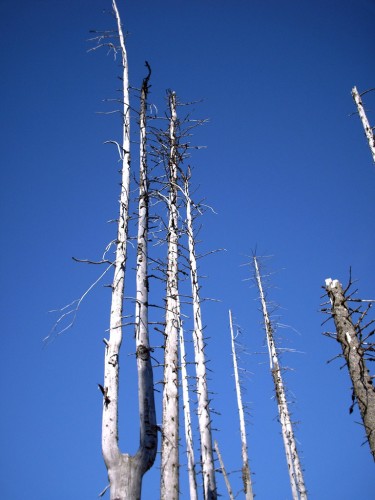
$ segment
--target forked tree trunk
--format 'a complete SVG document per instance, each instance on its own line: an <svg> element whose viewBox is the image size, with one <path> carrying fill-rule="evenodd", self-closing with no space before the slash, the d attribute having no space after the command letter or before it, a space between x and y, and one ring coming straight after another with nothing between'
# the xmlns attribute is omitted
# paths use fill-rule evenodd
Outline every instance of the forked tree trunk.
<svg viewBox="0 0 375 500"><path fill-rule="evenodd" d="M352 96L356 104L357 108L365 133L369 146L372 156L374 163L375 161L375 138L373 130L371 127L366 115L364 109L363 103L360 94L355 86L352 90Z"/></svg>
<svg viewBox="0 0 375 500"><path fill-rule="evenodd" d="M260 274L257 260L255 255L253 259L254 265L256 282L259 290L268 348L270 361L270 367L274 383L282 432L291 486L292 494L294 500L307 500L307 494L295 439L293 428L287 403L283 381L273 334L273 329L268 312Z"/></svg>
<svg viewBox="0 0 375 500"><path fill-rule="evenodd" d="M104 388L105 394L103 408L102 433L102 450L109 477L111 500L130 498L130 491L140 490L133 483L136 477L131 471L136 467L131 456L121 454L118 444L118 398L119 376L119 355L122 339L122 325L125 272L127 249L128 215L130 170L130 129L128 79L128 69L127 56L120 18L115 0L112 4L117 23L122 58L123 108L123 140L121 149L122 169L122 175L120 201L120 210L118 224L116 254L112 293L109 340L106 344L104 370ZM134 498L139 498L141 491L136 491Z"/></svg>
<svg viewBox="0 0 375 500"><path fill-rule="evenodd" d="M109 477L111 500L138 500L141 496L142 476L154 464L157 448L157 433L153 387L153 377L149 350L147 308L147 223L148 201L145 138L145 106L148 78L145 79L142 89L141 110L141 151L139 221L137 266L136 345L138 376L140 431L140 447L134 456L121 453L118 444L118 398L119 376L119 354L122 338L122 327L127 235L128 231L128 216L130 173L130 129L127 56L120 17L115 0L113 0L113 9L116 17L122 57L123 81L123 141L121 149L122 165L122 177L115 268L113 281L109 339L106 343L104 375L104 395L102 433L102 450Z"/></svg>
<svg viewBox="0 0 375 500"><path fill-rule="evenodd" d="M247 441L245 421L244 413L241 390L238 367L236 350L231 310L229 312L229 319L231 338L232 355L234 370L236 392L240 426L242 460L242 477L245 495L246 500L253 500L254 496L253 495L251 475L248 456Z"/></svg>
<svg viewBox="0 0 375 500"><path fill-rule="evenodd" d="M212 441L210 409L210 402L208 392L206 368L205 349L199 291L199 283L193 224L191 207L192 203L189 192L189 180L190 174L185 178L184 185L184 192L186 203L186 219L189 249L189 257L193 306L194 323L193 340L194 346L197 388L198 414L198 421L200 436L201 459L203 479L204 497L205 500L216 500L217 496Z"/></svg>
<svg viewBox="0 0 375 500"><path fill-rule="evenodd" d="M166 311L164 369L163 410L161 464L161 500L176 500L179 496L179 399L178 388L179 382L178 369L178 343L180 324L178 292L178 218L177 195L178 147L176 139L177 114L176 109L176 94L172 91L169 95L170 120L169 129L170 152L169 157L169 207L168 240L167 271L166 298Z"/></svg>
<svg viewBox="0 0 375 500"><path fill-rule="evenodd" d="M331 304L331 312L335 323L337 335L337 341L340 343L342 350L353 386L353 390L358 404L373 458L375 461L375 388L365 362L363 349L358 338L357 332L352 320L351 314L347 305L347 301L341 283L337 280L333 280L329 278L325 281L327 291Z"/></svg>

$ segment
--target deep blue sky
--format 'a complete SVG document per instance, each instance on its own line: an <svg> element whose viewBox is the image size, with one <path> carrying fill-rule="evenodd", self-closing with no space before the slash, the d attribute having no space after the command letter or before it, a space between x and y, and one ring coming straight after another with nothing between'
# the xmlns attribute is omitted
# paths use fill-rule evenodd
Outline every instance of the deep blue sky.
<svg viewBox="0 0 375 500"><path fill-rule="evenodd" d="M350 382L340 363L325 363L338 353L338 345L322 336L320 298L325 277L347 281L350 264L363 298L374 297L374 212L375 168L359 121L349 92L355 84L361 90L374 87L375 7L374 0L298 1L118 1L125 27L132 34L127 38L131 85L140 86L146 58L153 67L151 100L162 113L166 88L175 89L182 101L205 100L195 107L195 116L209 118L209 124L197 131L194 142L208 146L194 156L196 185L218 215L206 214L201 234L202 250L223 248L227 250L201 261L201 271L210 278L204 281L203 295L221 300L206 304L203 313L209 339L208 354L212 375L213 407L221 414L213 419L223 457L236 492L240 487L240 448L227 321L228 308L232 308L249 354L241 359L250 373L246 383L246 399L250 402L249 447L255 492L260 500L285 500L291 497L267 358L264 354L264 336L254 288L248 280L250 269L244 265L255 246L259 254L275 256L266 262L274 285L268 295L280 304L280 322L291 327L278 330L284 346L302 352L282 357L284 364L294 369L286 374L294 419L300 421L297 432L310 499L371 500L375 486L373 464L356 411L350 416ZM72 263L70 256L97 259L114 235L114 228L105 222L117 216L118 178L116 153L102 142L120 136L119 120L96 112L111 109L101 100L116 96L118 65L105 51L87 54L89 29L111 29L110 0L19 0L0 0L1 49L1 250L2 330L1 497L8 500L93 499L108 484L100 450L101 398L96 386L102 379L104 337L109 317L109 293L99 287L84 302L74 329L43 350L42 342L56 318L46 312L76 299L94 279L99 270ZM133 422L136 384L132 370L132 331L124 345L120 436L123 451L134 451L138 429ZM145 478L144 498L156 498L157 468ZM375 124L375 93L365 97L370 119ZM186 479L182 470L182 498L188 498ZM227 497L221 478L218 491ZM155 333L154 345L162 343Z"/></svg>

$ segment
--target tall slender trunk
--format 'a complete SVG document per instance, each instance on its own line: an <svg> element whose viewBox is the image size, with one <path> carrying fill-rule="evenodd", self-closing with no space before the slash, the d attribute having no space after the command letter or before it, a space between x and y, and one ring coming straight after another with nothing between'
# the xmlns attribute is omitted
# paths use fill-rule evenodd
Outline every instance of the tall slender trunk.
<svg viewBox="0 0 375 500"><path fill-rule="evenodd" d="M246 500L253 500L254 497L252 487L251 473L249 463L247 444L246 430L244 413L240 383L239 376L234 334L232 318L232 314L229 310L229 319L231 338L232 356L234 369L235 383L237 398L237 403L239 416L241 441L242 459L243 466L242 467L242 477L245 495Z"/></svg>
<svg viewBox="0 0 375 500"><path fill-rule="evenodd" d="M353 323L351 313L347 304L347 300L341 284L338 280L327 279L325 283L327 292L331 303L331 313L335 323L337 334L337 340L341 345L342 350L353 385L354 394L358 404L373 458L375 461L375 388L364 358L364 350L359 340L355 326Z"/></svg>
<svg viewBox="0 0 375 500"><path fill-rule="evenodd" d="M270 367L274 383L283 438L290 479L292 494L294 500L307 500L307 494L295 438L293 428L287 403L283 381L273 334L273 328L269 317L258 265L257 259L254 255L253 261L254 265L256 282L259 290L268 348L270 361Z"/></svg>
<svg viewBox="0 0 375 500"><path fill-rule="evenodd" d="M185 436L187 451L189 484L190 500L198 500L195 463L193 440L190 409L190 402L188 382L187 364L186 357L184 335L183 328L181 324L180 333L180 342L181 374L182 383L183 405L185 429Z"/></svg>
<svg viewBox="0 0 375 500"><path fill-rule="evenodd" d="M180 325L178 290L178 218L177 195L178 147L176 137L177 118L176 105L176 94L172 91L169 95L170 118L169 131L170 150L169 157L169 213L166 300L166 311L164 369L163 409L162 447L161 454L161 500L176 500L179 496L179 422L178 365L178 341Z"/></svg>
<svg viewBox="0 0 375 500"><path fill-rule="evenodd" d="M217 441L215 439L214 443L214 447L219 460L221 472L222 472L230 500L234 500L235 497L234 497L233 493L228 476L224 464L220 451Z"/></svg>
<svg viewBox="0 0 375 500"><path fill-rule="evenodd" d="M374 163L375 161L375 138L373 130L371 127L366 115L364 109L363 103L360 95L356 87L354 87L351 93L354 100L356 104L359 115L362 123L369 146L372 156Z"/></svg>
<svg viewBox="0 0 375 500"><path fill-rule="evenodd" d="M147 259L148 209L148 189L146 155L146 137L145 133L146 121L145 114L149 75L144 81L141 94L141 151L137 272L136 329L136 346L138 377L140 431L140 444L137 453L133 456L121 453L118 444L118 400L119 378L119 354L122 338L122 327L128 224L128 215L130 176L130 128L127 56L119 12L115 0L112 5L116 17L122 57L123 79L123 143L120 149L122 162L122 177L115 268L113 281L109 339L106 343L104 375L104 396L102 430L102 450L109 477L111 500L137 500L141 498L142 475L154 464L157 448L157 431L153 387L153 379L149 348L147 308L148 304Z"/></svg>
<svg viewBox="0 0 375 500"><path fill-rule="evenodd" d="M124 287L127 250L128 216L130 171L130 129L128 79L128 70L127 55L120 17L115 0L111 3L115 14L120 42L122 62L123 103L123 139L120 153L122 162L122 175L120 201L120 209L118 223L115 265L112 292L109 339L106 345L104 368L104 387L105 395L103 407L102 432L102 452L107 469L110 483L111 500L126 498L124 491L129 482L127 481L129 468L132 468L132 458L121 455L118 444L118 399L119 377L119 355L122 339L122 326Z"/></svg>
<svg viewBox="0 0 375 500"><path fill-rule="evenodd" d="M201 461L202 465L204 496L204 500L216 500L217 496L215 474L215 470L213 453L210 408L209 409L210 402L208 394L205 353L205 349L199 291L199 283L192 215L192 211L191 207L192 203L189 192L189 175L185 178L184 185L184 191L186 202L186 213L190 268L192 294L193 304L194 326L193 336L197 386L198 414L198 420L200 436Z"/></svg>

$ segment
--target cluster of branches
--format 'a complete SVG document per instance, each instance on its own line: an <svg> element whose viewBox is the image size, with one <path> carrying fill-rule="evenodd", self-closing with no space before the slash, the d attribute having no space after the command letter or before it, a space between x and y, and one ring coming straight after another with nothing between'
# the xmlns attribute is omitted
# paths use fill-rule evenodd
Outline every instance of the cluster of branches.
<svg viewBox="0 0 375 500"><path fill-rule="evenodd" d="M369 314L375 300L360 299L356 295L358 290L353 287L353 281L350 273L349 282L345 290L338 280L327 279L325 283L325 290L329 300L323 304L322 311L329 316L326 321L333 319L336 328L336 332L325 332L325 335L336 340L341 345L341 352L334 359L343 358L352 382L352 403L349 410L351 414L357 402L360 412L372 455L375 461L375 387L373 381L374 377L369 373L368 364L375 361L375 344L374 340L375 328L375 319L370 319Z"/></svg>

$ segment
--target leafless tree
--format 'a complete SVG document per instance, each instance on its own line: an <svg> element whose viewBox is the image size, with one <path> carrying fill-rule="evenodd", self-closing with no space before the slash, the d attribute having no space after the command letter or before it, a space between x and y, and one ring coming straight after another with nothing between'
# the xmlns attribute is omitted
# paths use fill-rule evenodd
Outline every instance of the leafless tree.
<svg viewBox="0 0 375 500"><path fill-rule="evenodd" d="M246 500L251 500L254 498L253 493L251 475L248 453L246 430L244 410L242 399L240 380L238 366L234 331L231 311L229 311L229 320L231 339L232 356L234 369L235 384L240 425L241 444L242 456L242 477L245 495Z"/></svg>
<svg viewBox="0 0 375 500"><path fill-rule="evenodd" d="M161 500L176 500L179 495L179 367L178 345L180 324L180 315L178 281L178 243L179 239L178 218L178 158L179 154L176 133L177 123L176 96L175 92L169 92L168 98L170 115L169 126L169 158L168 162L169 194L168 204L169 212L168 232L167 237L168 245L167 268L166 299L165 337L164 352L164 374L163 407L161 471Z"/></svg>
<svg viewBox="0 0 375 500"><path fill-rule="evenodd" d="M193 337L197 387L198 413L198 421L200 437L201 461L203 478L204 500L216 500L217 496L215 474L215 469L213 453L210 408L210 404L207 381L205 350L205 346L202 321L201 302L199 294L199 281L196 251L196 245L193 225L192 206L193 202L190 196L189 185L191 174L189 169L187 175L184 175L184 182L183 193L185 198L186 208L186 227L188 239L190 275L193 305L193 312L194 324Z"/></svg>
<svg viewBox="0 0 375 500"><path fill-rule="evenodd" d="M274 383L276 397L278 405L279 416L286 455L292 492L293 500L307 500L307 494L304 482L303 473L298 453L291 419L288 407L283 380L274 337L274 330L269 316L265 294L263 288L257 257L254 255L253 260L255 275L255 280L259 291L265 330L270 362L270 367Z"/></svg>
<svg viewBox="0 0 375 500"><path fill-rule="evenodd" d="M140 132L141 145L138 242L137 263L136 332L136 351L138 375L139 408L140 428L140 443L138 451L133 456L121 453L118 443L118 404L119 382L119 355L122 339L123 308L127 246L129 208L130 168L130 111L127 54L120 16L115 0L111 3L116 19L122 60L123 132L122 146L118 146L122 163L122 176L115 266L112 287L112 295L109 340L105 340L104 386L100 386L103 394L102 452L108 472L111 500L140 499L143 474L154 464L157 447L157 431L155 411L153 380L148 333L148 314L147 310L148 298L147 267L148 207L148 190L146 152L145 114L149 74L143 83L141 93Z"/></svg>
<svg viewBox="0 0 375 500"><path fill-rule="evenodd" d="M345 360L353 386L352 405L349 412L352 412L355 400L358 405L373 458L375 461L375 389L372 378L367 367L366 361L375 361L375 344L370 340L375 332L373 327L375 320L367 320L367 314L375 301L356 299L354 293L348 293L352 284L351 278L348 287L344 290L340 282L330 278L325 280L325 289L329 298L330 307L324 310L334 321L336 328L336 334L327 333L327 335L334 338L341 344L342 356Z"/></svg>
<svg viewBox="0 0 375 500"><path fill-rule="evenodd" d="M375 89L370 89L361 93L359 93L356 86L352 90L352 96L357 107L358 113L360 117L365 133L369 146L372 156L374 163L375 161L375 142L374 127L371 127L366 115L364 107L362 100L362 96L366 93L370 91Z"/></svg>

